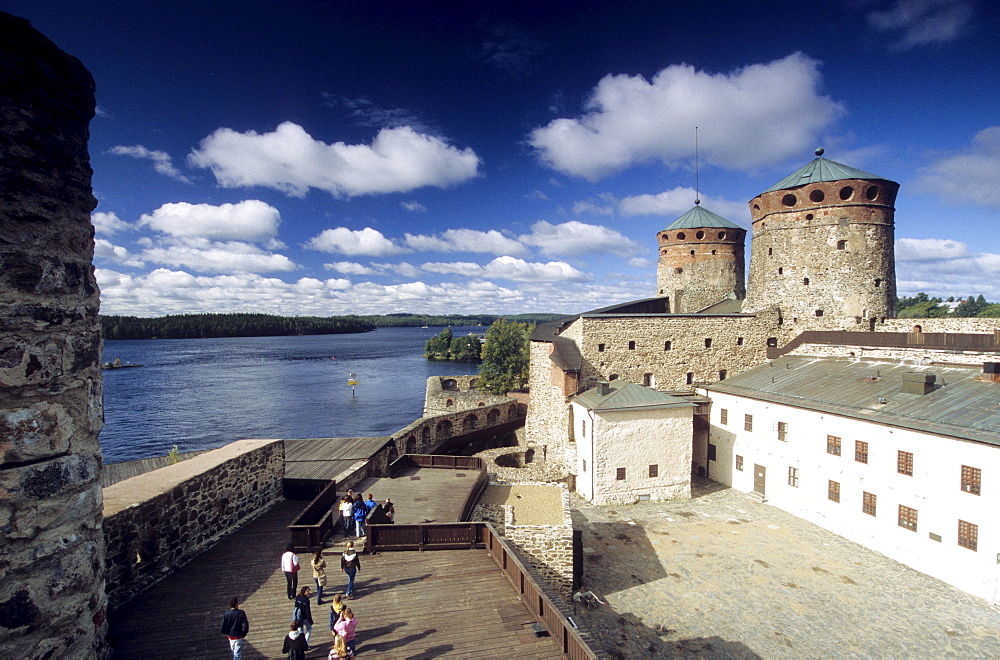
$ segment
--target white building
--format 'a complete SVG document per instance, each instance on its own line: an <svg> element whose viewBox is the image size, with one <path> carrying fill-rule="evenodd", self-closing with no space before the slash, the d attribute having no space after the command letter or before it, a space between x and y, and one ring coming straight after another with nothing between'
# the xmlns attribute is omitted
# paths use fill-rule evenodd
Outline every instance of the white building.
<svg viewBox="0 0 1000 660"><path fill-rule="evenodd" d="M583 497L596 504L630 503L646 500L661 500L689 497L692 465L692 439L694 435L694 413L708 401L690 393L661 392L635 384L618 380L610 382L599 382L597 386L571 398L572 439L576 446L577 475L576 490Z"/></svg>
<svg viewBox="0 0 1000 660"><path fill-rule="evenodd" d="M895 362L787 356L704 388L711 401L709 441L717 459L710 463L710 478L748 493L755 492L774 505L975 595L1000 602L1000 382L995 382L996 363L986 363L985 368L905 365Z"/></svg>

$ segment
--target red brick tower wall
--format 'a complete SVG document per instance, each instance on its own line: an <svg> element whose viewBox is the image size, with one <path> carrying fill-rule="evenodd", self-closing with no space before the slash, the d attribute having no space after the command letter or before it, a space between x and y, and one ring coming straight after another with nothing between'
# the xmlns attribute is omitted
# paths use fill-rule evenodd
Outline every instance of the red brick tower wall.
<svg viewBox="0 0 1000 660"><path fill-rule="evenodd" d="M665 230L658 233L659 258L657 277L657 297L669 297L671 313L692 313L718 302L732 295L739 299L745 298L745 263L744 242L746 233L744 229L712 227L671 230Z"/></svg>
<svg viewBox="0 0 1000 660"><path fill-rule="evenodd" d="M751 200L752 240L748 294L743 309L751 312L778 305L784 321L798 323L821 317L834 324L852 323L865 325L895 316L896 284L894 262L894 204L899 185L892 181L877 179L845 179L804 185L796 188L766 192Z"/></svg>

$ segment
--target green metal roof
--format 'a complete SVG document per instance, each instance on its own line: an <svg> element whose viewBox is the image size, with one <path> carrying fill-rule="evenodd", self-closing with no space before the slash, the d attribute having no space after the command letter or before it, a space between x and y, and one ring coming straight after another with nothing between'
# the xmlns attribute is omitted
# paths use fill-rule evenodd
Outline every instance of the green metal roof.
<svg viewBox="0 0 1000 660"><path fill-rule="evenodd" d="M664 231L671 231L681 229L708 228L716 228L741 229L741 227L710 211L696 204L695 206L668 226Z"/></svg>
<svg viewBox="0 0 1000 660"><path fill-rule="evenodd" d="M859 179L888 180L882 177L820 157L818 157L779 182L764 192L769 192L795 188L806 184L847 179Z"/></svg>
<svg viewBox="0 0 1000 660"><path fill-rule="evenodd" d="M572 397L573 402L583 406L589 410L598 411L613 411L622 410L664 408L696 405L690 398L662 392L633 383L628 383L620 380L616 380L606 384L608 389L607 394L602 394L600 385Z"/></svg>
<svg viewBox="0 0 1000 660"><path fill-rule="evenodd" d="M1000 384L980 380L981 369L956 365L919 365L861 360L789 356L754 368L706 387L709 392L719 392L898 427L970 440L1000 446ZM903 378L912 373L936 375L933 392L923 395L902 392Z"/></svg>

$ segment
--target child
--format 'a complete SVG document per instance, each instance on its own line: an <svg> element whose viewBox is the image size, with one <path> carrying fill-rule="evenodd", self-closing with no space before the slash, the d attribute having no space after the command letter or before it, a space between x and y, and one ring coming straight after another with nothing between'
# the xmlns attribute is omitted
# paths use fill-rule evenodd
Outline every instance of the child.
<svg viewBox="0 0 1000 660"><path fill-rule="evenodd" d="M341 636L334 633L334 643L328 655L328 660L345 660L349 658L349 653L345 639Z"/></svg>
<svg viewBox="0 0 1000 660"><path fill-rule="evenodd" d="M346 643L349 656L355 656L355 633L357 622L350 607L346 608L343 613L340 620L335 626L335 630L338 636L343 637Z"/></svg>
<svg viewBox="0 0 1000 660"><path fill-rule="evenodd" d="M336 623L340 620L341 615L346 606L343 602L341 594L336 594L333 599L330 610L330 623L329 627L332 632Z"/></svg>

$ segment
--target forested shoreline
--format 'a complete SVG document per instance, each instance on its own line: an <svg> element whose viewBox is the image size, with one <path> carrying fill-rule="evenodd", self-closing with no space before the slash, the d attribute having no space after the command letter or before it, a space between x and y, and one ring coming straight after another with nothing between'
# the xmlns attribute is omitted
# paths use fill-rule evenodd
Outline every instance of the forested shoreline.
<svg viewBox="0 0 1000 660"><path fill-rule="evenodd" d="M312 317L308 316L290 317L262 314L233 313L229 314L185 314L151 318L128 316L101 316L103 339L112 340L282 336L353 333L368 332L379 327L488 326L501 318L525 322L540 322L557 318L559 314L527 314L505 317L494 315L428 315L401 313L388 315Z"/></svg>

